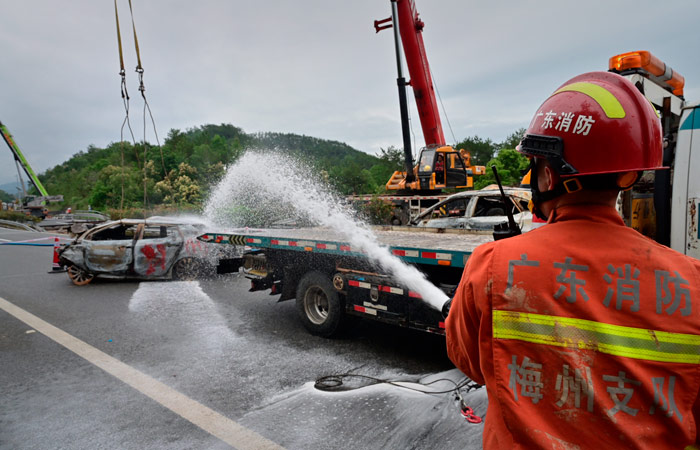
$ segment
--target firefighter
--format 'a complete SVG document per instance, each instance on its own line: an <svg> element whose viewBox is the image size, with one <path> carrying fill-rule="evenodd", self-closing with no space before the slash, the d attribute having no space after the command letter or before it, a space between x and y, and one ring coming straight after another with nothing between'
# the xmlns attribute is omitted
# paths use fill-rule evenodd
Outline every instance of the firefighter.
<svg viewBox="0 0 700 450"><path fill-rule="evenodd" d="M547 219L547 225L525 234L479 246L469 259L446 321L447 351L454 364L475 381L486 385L489 401L482 443L486 449L684 448L697 442L697 422L700 418L700 262L660 245L625 226L614 206L620 189L630 188L643 170L662 170L662 134L657 112L633 84L619 75L606 72L585 73L566 82L541 105L517 149L531 160L534 214Z"/></svg>

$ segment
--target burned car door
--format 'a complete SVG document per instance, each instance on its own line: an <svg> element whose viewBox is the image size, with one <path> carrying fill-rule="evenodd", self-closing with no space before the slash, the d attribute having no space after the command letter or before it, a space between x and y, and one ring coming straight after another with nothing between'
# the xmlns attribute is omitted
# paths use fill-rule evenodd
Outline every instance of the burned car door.
<svg viewBox="0 0 700 450"><path fill-rule="evenodd" d="M433 228L463 228L469 212L470 197L462 197L464 198L448 199L436 205L432 211L430 217L425 226Z"/></svg>
<svg viewBox="0 0 700 450"><path fill-rule="evenodd" d="M161 277L168 273L180 251L183 245L183 238L182 234L176 225L156 225L146 224L143 230L142 236L136 241L134 253L134 271L137 275L145 277Z"/></svg>
<svg viewBox="0 0 700 450"><path fill-rule="evenodd" d="M97 273L124 274L129 270L133 261L133 252L134 240L139 231L140 225L132 224L117 223L110 226L97 230L93 233L83 240L85 260L86 267L89 271Z"/></svg>

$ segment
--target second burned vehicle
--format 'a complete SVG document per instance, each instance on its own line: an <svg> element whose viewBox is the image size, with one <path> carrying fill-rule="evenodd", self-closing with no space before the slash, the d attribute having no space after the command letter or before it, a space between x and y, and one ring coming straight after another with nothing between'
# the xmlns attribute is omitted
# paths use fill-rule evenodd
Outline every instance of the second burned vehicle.
<svg viewBox="0 0 700 450"><path fill-rule="evenodd" d="M525 189L505 188L504 191L506 198L505 202L498 189L487 188L479 191L465 191L452 195L427 209L411 221L411 225L420 227L437 228L450 228L481 231L493 231L495 225L506 222L509 209L513 216L515 221L523 231L529 231L532 226L532 215L527 206L531 196L530 191Z"/></svg>

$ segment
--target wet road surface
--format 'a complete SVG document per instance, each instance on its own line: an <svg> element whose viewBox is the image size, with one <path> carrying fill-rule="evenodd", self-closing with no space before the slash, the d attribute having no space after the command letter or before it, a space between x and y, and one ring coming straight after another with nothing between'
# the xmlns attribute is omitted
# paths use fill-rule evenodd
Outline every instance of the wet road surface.
<svg viewBox="0 0 700 450"><path fill-rule="evenodd" d="M96 281L84 287L73 286L65 273L51 273L51 247L0 246L0 298L7 302L0 310L0 448L171 448L258 448L278 446L291 449L394 448L410 449L481 448L481 426L465 422L453 393L428 395L386 384L374 385L362 378L346 378L340 391L329 392L314 388L314 382L322 376L349 373L401 381L421 390L446 391L465 379L446 358L443 338L358 320L341 339L325 339L309 335L297 319L294 301L276 302L277 297L247 291L249 282L238 274L195 282ZM486 408L485 390L464 391L464 399L481 416ZM0 242L32 239L43 235L0 229ZM426 387L421 385L439 378L449 378ZM55 342L57 332L65 341ZM32 315L38 322L26 323Z"/></svg>

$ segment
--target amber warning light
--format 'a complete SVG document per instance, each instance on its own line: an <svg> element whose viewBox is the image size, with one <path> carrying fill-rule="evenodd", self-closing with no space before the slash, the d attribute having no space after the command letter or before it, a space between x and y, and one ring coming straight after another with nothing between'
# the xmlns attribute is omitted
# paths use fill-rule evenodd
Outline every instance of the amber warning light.
<svg viewBox="0 0 700 450"><path fill-rule="evenodd" d="M620 54L612 57L609 61L609 69L618 72L622 72L628 70L639 69L655 77L655 81L659 82L663 84L672 91L674 95L683 96L683 90L685 81L683 76L673 70L662 61L653 55L648 51L637 51Z"/></svg>

